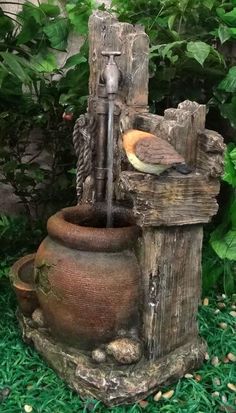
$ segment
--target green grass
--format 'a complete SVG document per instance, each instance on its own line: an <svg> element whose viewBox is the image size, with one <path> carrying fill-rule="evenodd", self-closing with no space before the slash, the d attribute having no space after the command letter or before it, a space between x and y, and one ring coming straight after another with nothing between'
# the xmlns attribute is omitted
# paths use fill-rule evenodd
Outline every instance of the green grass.
<svg viewBox="0 0 236 413"><path fill-rule="evenodd" d="M215 299L210 299L209 305L201 308L199 316L201 335L207 340L209 347L208 353L210 357L196 373L202 378L198 382L194 377L189 379L183 378L174 385L160 390L164 392L171 389L175 390L172 399L155 402L151 396L147 399L148 403L146 407L142 408L139 403L128 406L121 406L114 408L106 408L101 402L93 400L86 401L81 399L65 385L43 361L39 355L31 348L23 343L15 316L16 302L7 280L3 278L0 282L0 409L0 413L19 413L24 412L24 405L32 406L32 413L62 413L95 412L99 413L108 412L120 413L125 412L134 413L143 411L147 413L155 412L196 413L227 412L236 413L236 393L227 387L228 382L236 385L236 363L223 363L223 359L228 352L236 353L236 336L235 332L236 318L230 315L232 301L224 299L226 307L216 314L217 303ZM211 361L212 356L218 356L220 361L219 366L212 366ZM222 329L217 325L222 322L227 323L227 329ZM8 397L4 397L4 391L8 387L10 391ZM219 392L219 396L212 396L212 392Z"/></svg>

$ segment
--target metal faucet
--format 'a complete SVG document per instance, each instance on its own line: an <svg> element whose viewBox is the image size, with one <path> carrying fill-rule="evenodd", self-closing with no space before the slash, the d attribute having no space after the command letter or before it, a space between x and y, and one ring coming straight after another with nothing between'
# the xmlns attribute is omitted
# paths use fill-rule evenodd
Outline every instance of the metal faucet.
<svg viewBox="0 0 236 413"><path fill-rule="evenodd" d="M103 72L101 76L102 81L105 83L109 101L110 100L114 100L116 95L118 91L119 84L121 79L121 72L118 67L114 59L115 56L120 56L122 52L116 51L102 51L101 54L108 57L108 61Z"/></svg>
<svg viewBox="0 0 236 413"><path fill-rule="evenodd" d="M113 226L112 206L113 198L113 167L114 135L114 115L115 99L118 92L119 83L121 79L121 73L114 59L115 56L121 55L121 52L117 51L102 51L101 54L108 57L108 61L101 75L101 79L104 83L108 97L108 114L107 137L107 155L106 160L107 178L106 189L107 211L107 226L108 228Z"/></svg>

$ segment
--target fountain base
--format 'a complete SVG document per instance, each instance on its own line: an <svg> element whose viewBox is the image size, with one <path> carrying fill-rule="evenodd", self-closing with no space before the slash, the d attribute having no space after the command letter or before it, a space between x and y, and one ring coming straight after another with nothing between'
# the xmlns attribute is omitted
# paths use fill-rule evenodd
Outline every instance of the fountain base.
<svg viewBox="0 0 236 413"><path fill-rule="evenodd" d="M23 338L25 342L33 344L35 348L43 357L46 361L65 382L83 398L94 398L100 400L108 406L123 404L133 403L143 399L163 386L183 377L185 373L198 368L204 359L206 348L206 344L201 338L197 336L190 338L188 342L161 358L154 361L148 361L144 358L134 365L124 366L108 363L98 364L92 360L90 353L83 352L56 342L48 333L46 329L39 327L35 328L31 318L26 318L19 311L18 318L23 334Z"/></svg>

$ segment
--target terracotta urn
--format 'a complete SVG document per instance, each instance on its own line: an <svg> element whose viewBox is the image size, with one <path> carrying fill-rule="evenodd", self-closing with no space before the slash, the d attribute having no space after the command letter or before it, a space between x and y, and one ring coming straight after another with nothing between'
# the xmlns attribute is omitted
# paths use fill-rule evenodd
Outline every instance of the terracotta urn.
<svg viewBox="0 0 236 413"><path fill-rule="evenodd" d="M120 330L127 330L137 328L139 319L140 287L140 269L134 251L134 247L139 235L139 229L135 224L128 208L114 207L113 212L114 228L106 228L106 205L99 205L93 206L85 204L78 206L66 208L52 216L47 222L48 236L41 244L36 255L35 266L35 282L39 301L46 323L54 337L65 343L89 350L100 344L105 343L114 338Z"/></svg>
<svg viewBox="0 0 236 413"><path fill-rule="evenodd" d="M39 306L37 296L35 291L34 278L34 266L35 254L30 254L21 258L14 263L10 271L10 276L17 299L19 307L24 316L30 317L35 309Z"/></svg>

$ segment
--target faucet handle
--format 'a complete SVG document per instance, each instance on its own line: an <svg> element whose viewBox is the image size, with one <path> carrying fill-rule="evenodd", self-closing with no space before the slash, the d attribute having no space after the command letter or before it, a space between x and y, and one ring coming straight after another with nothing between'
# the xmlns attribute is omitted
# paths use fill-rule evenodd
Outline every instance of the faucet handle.
<svg viewBox="0 0 236 413"><path fill-rule="evenodd" d="M116 56L120 56L121 54L121 52L117 51L103 51L101 52L102 56L107 56L108 58L108 64L113 65L111 64L116 64L115 60L114 62L114 57Z"/></svg>
<svg viewBox="0 0 236 413"><path fill-rule="evenodd" d="M119 51L103 51L101 52L102 56L108 56L106 57L114 56L112 57L116 56L120 56L121 54L121 52Z"/></svg>

